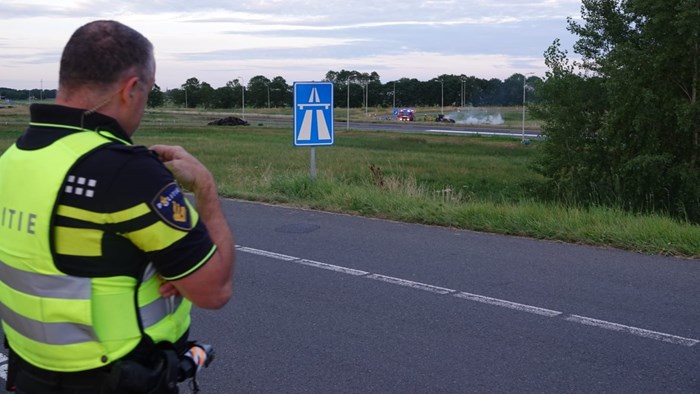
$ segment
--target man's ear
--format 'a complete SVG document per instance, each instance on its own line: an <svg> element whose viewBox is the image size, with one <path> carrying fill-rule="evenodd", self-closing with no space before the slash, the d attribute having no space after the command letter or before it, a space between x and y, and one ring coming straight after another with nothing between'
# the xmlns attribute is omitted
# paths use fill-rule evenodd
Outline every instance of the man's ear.
<svg viewBox="0 0 700 394"><path fill-rule="evenodd" d="M137 92L138 86L140 82L138 77L134 76L125 80L123 84L122 97L121 97L124 102L128 102L132 100L134 96Z"/></svg>

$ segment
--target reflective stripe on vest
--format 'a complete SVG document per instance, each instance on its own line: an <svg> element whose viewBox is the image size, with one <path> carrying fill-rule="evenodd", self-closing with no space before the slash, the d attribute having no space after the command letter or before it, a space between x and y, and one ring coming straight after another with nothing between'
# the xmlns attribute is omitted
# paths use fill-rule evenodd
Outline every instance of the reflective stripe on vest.
<svg viewBox="0 0 700 394"><path fill-rule="evenodd" d="M89 278L81 278L69 276L47 275L33 273L26 271L15 269L0 261L0 279L15 290L20 292L34 295L38 297L49 298L80 299L89 300L91 295L91 284Z"/></svg>
<svg viewBox="0 0 700 394"><path fill-rule="evenodd" d="M146 331L161 321L163 317L174 313L180 306L183 302L184 298L178 295L170 297L167 299L159 296L154 300L139 307L140 315L143 327ZM147 283L152 280L159 284L156 276L157 272L152 264L149 264L146 269L142 279L142 283ZM179 338L173 338L173 342Z"/></svg>
<svg viewBox="0 0 700 394"><path fill-rule="evenodd" d="M0 277L6 285L19 292L42 298L55 298L90 301L92 284L90 278L37 274L15 269L0 261ZM61 345L84 342L95 341L97 338L92 327L86 325L62 323L43 323L23 316L0 304L2 310L0 314L9 325L17 329L33 340L55 345ZM161 321L164 317L174 313L180 306L184 299L180 296L173 296L167 299L160 297L138 309L143 327L147 330ZM144 281L154 279L156 271L151 268Z"/></svg>
<svg viewBox="0 0 700 394"><path fill-rule="evenodd" d="M73 323L41 323L35 320L27 318L7 308L4 304L0 304L0 311L4 322L23 334L26 337L34 341L52 345L66 345L98 340L91 326L81 325Z"/></svg>
<svg viewBox="0 0 700 394"><path fill-rule="evenodd" d="M174 342L180 338L189 328L190 322L190 313L192 306L191 302L179 295L170 297L166 299L160 296L159 289L161 282L159 275L152 264L148 264L142 278L142 285L139 290L139 311L142 325L146 334L153 339L156 343L164 341Z"/></svg>

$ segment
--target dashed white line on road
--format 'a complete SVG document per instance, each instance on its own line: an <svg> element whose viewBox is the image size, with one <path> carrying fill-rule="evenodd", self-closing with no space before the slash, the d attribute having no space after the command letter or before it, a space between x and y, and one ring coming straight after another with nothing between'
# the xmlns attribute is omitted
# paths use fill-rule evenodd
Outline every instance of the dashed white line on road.
<svg viewBox="0 0 700 394"><path fill-rule="evenodd" d="M562 315L562 312L547 309L514 302L469 293L463 292L454 294L456 297L469 300L483 303L507 308L525 312L532 313L544 316L551 317Z"/></svg>
<svg viewBox="0 0 700 394"><path fill-rule="evenodd" d="M347 274L355 276L361 276L368 275L368 272L339 266L314 261L305 259L295 261L300 264L309 266L328 270L333 271L340 273Z"/></svg>
<svg viewBox="0 0 700 394"><path fill-rule="evenodd" d="M645 329L572 314L567 316L562 312L530 305L474 294L437 286L350 268L305 259L237 245L236 249L241 252L253 254L293 263L374 280L429 292L434 294L451 296L462 299L491 305L553 318L560 317L570 322L615 331L662 342L689 347L699 344L700 340L682 337L670 334Z"/></svg>
<svg viewBox="0 0 700 394"><path fill-rule="evenodd" d="M664 342L686 346L693 346L700 342L699 340L686 338L664 333L629 326L581 316L575 315L569 315L565 320L586 325L610 330L627 333Z"/></svg>
<svg viewBox="0 0 700 394"><path fill-rule="evenodd" d="M393 277L376 274L369 274L366 278L382 281L384 282L426 291L438 294L448 294L456 292L450 289L440 287L412 281L397 278Z"/></svg>
<svg viewBox="0 0 700 394"><path fill-rule="evenodd" d="M7 376L8 364L6 363L8 360L7 356L1 353L0 354L0 379L5 380L7 380Z"/></svg>

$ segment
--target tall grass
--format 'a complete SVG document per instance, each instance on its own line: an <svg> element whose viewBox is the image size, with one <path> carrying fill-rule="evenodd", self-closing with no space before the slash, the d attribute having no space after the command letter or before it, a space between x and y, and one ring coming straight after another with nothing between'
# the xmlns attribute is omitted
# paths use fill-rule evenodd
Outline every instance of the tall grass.
<svg viewBox="0 0 700 394"><path fill-rule="evenodd" d="M661 216L640 216L609 208L597 207L585 209L538 201L534 191L545 180L528 168L539 148L538 144L522 145L518 140L349 131L336 132L336 146L316 148L317 176L314 181L309 176L309 148L293 148L291 130L239 127L220 129L205 128L197 130L157 129L143 130L137 137L138 142L146 144L164 140L185 146L199 156L216 174L222 194L230 197L289 204L304 207L404 221L626 249L645 253L700 257L700 227L678 222Z"/></svg>
<svg viewBox="0 0 700 394"><path fill-rule="evenodd" d="M291 129L277 129L266 127L169 127L147 126L135 135L135 143L147 145L158 143L178 144L187 148L209 167L216 177L220 193L227 197L287 204L296 206L403 221L625 249L646 253L700 258L700 227L659 216L640 216L605 207L581 208L539 201L534 191L545 181L528 167L539 149L539 144L522 145L517 140L476 137L466 137L349 131L336 131L336 146L316 148L317 177L312 180L309 174L310 149L293 147ZM0 125L0 151L19 135Z"/></svg>

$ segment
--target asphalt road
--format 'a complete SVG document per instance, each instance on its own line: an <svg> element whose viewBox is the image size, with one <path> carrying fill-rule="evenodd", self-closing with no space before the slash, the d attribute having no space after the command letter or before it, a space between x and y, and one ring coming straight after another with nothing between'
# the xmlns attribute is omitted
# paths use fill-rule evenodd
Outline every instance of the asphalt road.
<svg viewBox="0 0 700 394"><path fill-rule="evenodd" d="M648 256L619 251L300 210L237 202L227 203L239 245L234 300L222 311L197 313L195 334L214 343L220 355L215 365L201 375L202 387L214 392L271 393L346 393L599 392L700 392L700 318L700 261Z"/></svg>
<svg viewBox="0 0 700 394"><path fill-rule="evenodd" d="M517 130L487 126L473 126L465 124L439 123L428 124L415 122L359 122L351 121L350 123L344 122L334 122L334 131L339 132L346 130L385 131L409 133L464 135L497 136L519 138L536 139L541 138L541 131L534 129ZM288 117L254 117L245 118L252 125L259 125L257 124L269 125L273 124L279 127L287 126L291 128L294 125L292 119Z"/></svg>
<svg viewBox="0 0 700 394"><path fill-rule="evenodd" d="M463 124L439 123L428 124L416 122L357 122L353 121L348 124L347 122L334 122L334 130L340 132L345 130L384 131L407 133L429 134L464 135L495 136L531 139L541 139L541 131L537 129L529 129L521 130L501 128L489 126L474 126ZM280 127L293 127L293 119L288 116L246 116L245 120L251 125L258 125ZM146 120L142 125L154 125L201 126L209 122L204 120L196 121L189 119L187 121L165 122L159 121L155 122ZM5 125L25 126L26 122L4 122ZM214 127L232 127L230 126L210 126Z"/></svg>
<svg viewBox="0 0 700 394"><path fill-rule="evenodd" d="M686 393L700 392L700 262L528 239L417 225L227 200L224 207L238 239L234 299L220 311L195 311L192 336L214 345L218 355L211 367L200 374L202 393Z"/></svg>

